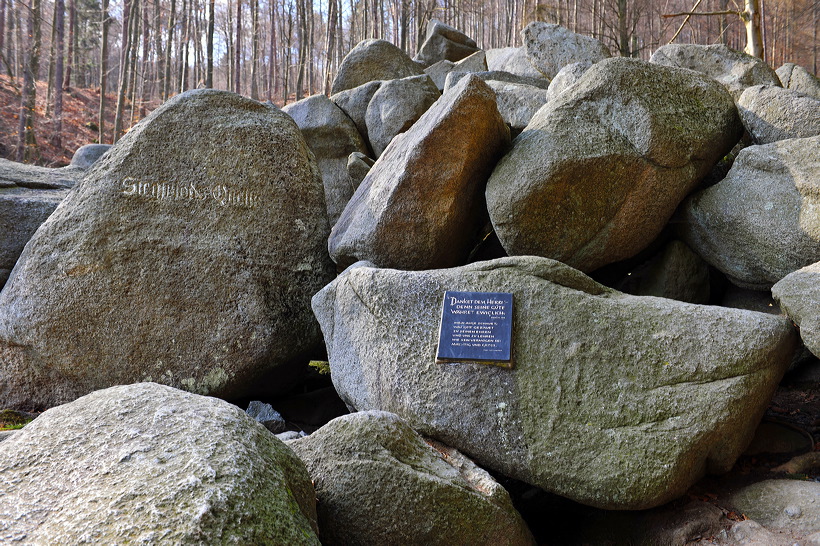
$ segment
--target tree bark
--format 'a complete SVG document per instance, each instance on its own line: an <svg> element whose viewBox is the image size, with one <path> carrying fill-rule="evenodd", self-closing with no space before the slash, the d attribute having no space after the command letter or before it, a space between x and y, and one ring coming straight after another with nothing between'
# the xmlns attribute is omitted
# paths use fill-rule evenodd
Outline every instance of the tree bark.
<svg viewBox="0 0 820 546"><path fill-rule="evenodd" d="M258 12L258 0L251 0L252 36L251 37L252 46L250 74L251 84L251 97L254 101L259 99L258 86L258 52L259 46L258 39L259 35Z"/></svg>
<svg viewBox="0 0 820 546"><path fill-rule="evenodd" d="M56 42L55 46L54 103L54 118L53 132L51 144L59 149L62 147L62 126L63 104L63 73L64 63L63 59L64 41L64 13L65 11L64 0L55 0Z"/></svg>
<svg viewBox="0 0 820 546"><path fill-rule="evenodd" d="M168 31L166 47L164 58L164 69L163 84L162 101L168 100L171 87L171 57L174 32L175 20L176 0L171 0L168 21Z"/></svg>
<svg viewBox="0 0 820 546"><path fill-rule="evenodd" d="M98 117L98 143L104 143L104 137L106 97L106 93L108 70L108 27L110 23L108 13L109 0L102 0L101 21L101 39L100 62L100 99Z"/></svg>
<svg viewBox="0 0 820 546"><path fill-rule="evenodd" d="M68 48L66 57L64 78L62 85L64 89L69 89L71 84L71 79L73 63L73 58L75 53L74 46L76 27L76 0L69 0L68 5L69 24L68 43Z"/></svg>
<svg viewBox="0 0 820 546"><path fill-rule="evenodd" d="M746 28L746 44L745 53L763 59L763 43L761 29L760 7L759 0L745 0L745 9L743 14L743 18Z"/></svg>
<svg viewBox="0 0 820 546"><path fill-rule="evenodd" d="M213 88L213 61L214 39L215 13L215 0L209 0L209 10L207 34L207 42L206 49L207 61L205 86L208 88Z"/></svg>
<svg viewBox="0 0 820 546"><path fill-rule="evenodd" d="M36 79L39 68L41 41L41 0L32 0L28 15L28 35L30 39L30 45L27 59L24 66L24 77L20 111L19 115L18 142L16 153L16 158L18 162L30 161L36 158L37 152L37 147L34 129L36 96Z"/></svg>
<svg viewBox="0 0 820 546"><path fill-rule="evenodd" d="M241 94L241 62L242 26L241 22L242 8L242 0L237 0L236 7L236 27L235 50L234 75L234 90L237 94Z"/></svg>
<svg viewBox="0 0 820 546"><path fill-rule="evenodd" d="M54 82L55 56L56 26L57 9L52 10L52 19L51 32L48 62L47 87L47 92L45 112L45 117L48 118L52 115L52 105Z"/></svg>
<svg viewBox="0 0 820 546"><path fill-rule="evenodd" d="M5 30L7 2L6 0L0 0L0 55L2 55L3 51L5 36ZM3 64L8 64L1 60L0 61L0 68L2 70Z"/></svg>
<svg viewBox="0 0 820 546"><path fill-rule="evenodd" d="M122 28L122 35L119 72L117 101L114 126L113 142L116 143L119 139L122 133L123 112L127 86L129 62L131 45L131 19L130 14L133 0L124 0Z"/></svg>

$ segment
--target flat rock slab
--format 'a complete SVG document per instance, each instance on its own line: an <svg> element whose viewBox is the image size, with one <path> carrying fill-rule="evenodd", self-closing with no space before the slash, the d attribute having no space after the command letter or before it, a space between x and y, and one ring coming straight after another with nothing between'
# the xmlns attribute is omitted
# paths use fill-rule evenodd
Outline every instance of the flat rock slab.
<svg viewBox="0 0 820 546"><path fill-rule="evenodd" d="M480 465L585 504L610 509L639 509L657 506L681 495L706 472L727 472L745 448L792 357L797 337L788 319L767 314L682 303L659 298L628 296L599 285L578 271L553 260L531 257L497 259L452 269L412 272L374 268L363 263L350 268L313 298L313 306L326 339L333 382L344 402L359 411L378 409L398 414L415 429L461 451ZM438 364L435 360L444 291L513 293L514 303L512 344L515 369L468 363Z"/></svg>
<svg viewBox="0 0 820 546"><path fill-rule="evenodd" d="M592 271L604 265L634 256L652 242L664 227L678 205L741 136L742 128L732 97L716 82L692 71L663 67L632 59L618 58L602 60L587 70L579 81L543 106L513 143L512 150L499 161L487 184L486 198L490 217L501 244L509 255L537 255L556 259L584 271Z"/></svg>
<svg viewBox="0 0 820 546"><path fill-rule="evenodd" d="M329 228L319 170L295 122L276 108L223 91L203 90L184 93L165 103L118 142L63 201L29 241L0 297L0 406L44 408L63 403L100 388L150 380L195 392L228 398L250 396L259 389L273 391L289 389L303 371L305 354L321 343L320 332L309 308L311 296L333 278L334 270L325 247Z"/></svg>
<svg viewBox="0 0 820 546"><path fill-rule="evenodd" d="M366 544L437 545L532 545L534 539L514 507L507 491L486 472L455 450L422 438L397 416L388 412L370 411L338 417L308 437L289 442L290 446L306 464L316 488L320 532L325 543L344 545Z"/></svg>
<svg viewBox="0 0 820 546"><path fill-rule="evenodd" d="M213 398L190 394L162 385L145 383L108 388L47 411L0 445L0 542L42 545L71 544L318 544L314 493L306 468L289 448L235 406Z"/></svg>
<svg viewBox="0 0 820 546"><path fill-rule="evenodd" d="M770 529L782 529L805 532L816 532L820 530L820 483L787 479L772 479L753 484L742 489L732 496L731 501L744 515Z"/></svg>

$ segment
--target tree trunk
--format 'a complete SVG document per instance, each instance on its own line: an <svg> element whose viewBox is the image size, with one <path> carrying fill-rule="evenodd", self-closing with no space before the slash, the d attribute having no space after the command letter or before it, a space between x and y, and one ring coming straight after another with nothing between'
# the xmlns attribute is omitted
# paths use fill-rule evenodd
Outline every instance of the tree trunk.
<svg viewBox="0 0 820 546"><path fill-rule="evenodd" d="M251 22L252 34L251 39L252 45L250 78L251 80L251 97L254 101L259 99L258 86L258 51L259 47L258 40L259 31L258 16L258 0L251 0Z"/></svg>
<svg viewBox="0 0 820 546"><path fill-rule="evenodd" d="M155 71L155 81L157 92L161 97L163 91L164 71L164 51L162 43L162 39L161 14L159 6L159 0L153 0L154 10L154 37L155 61L154 65Z"/></svg>
<svg viewBox="0 0 820 546"><path fill-rule="evenodd" d="M52 15L51 36L48 62L47 87L47 93L45 111L45 117L48 118L52 115L52 105L54 82L55 57L56 25L57 10L53 9Z"/></svg>
<svg viewBox="0 0 820 546"><path fill-rule="evenodd" d="M62 85L64 89L69 89L71 84L71 77L74 53L74 44L76 28L76 0L69 0L68 5L69 24L68 47L66 58L64 78Z"/></svg>
<svg viewBox="0 0 820 546"><path fill-rule="evenodd" d="M131 19L130 14L133 0L124 0L122 28L122 36L118 84L118 92L114 127L113 142L116 143L119 139L122 133L122 129L124 104L126 95L131 41L131 30L130 32Z"/></svg>
<svg viewBox="0 0 820 546"><path fill-rule="evenodd" d="M298 61L298 68L295 95L296 101L300 101L303 96L303 88L305 72L306 56L306 40L308 32L305 11L305 0L296 0L297 18Z"/></svg>
<svg viewBox="0 0 820 546"><path fill-rule="evenodd" d="M743 18L746 29L746 45L745 52L750 55L763 59L763 43L761 29L760 11L759 0L745 0L745 9L743 13Z"/></svg>
<svg viewBox="0 0 820 546"><path fill-rule="evenodd" d="M5 29L6 18L7 0L0 0L0 56L2 56L4 44L6 27ZM1 58L0 61L0 69L2 69L4 62Z"/></svg>
<svg viewBox="0 0 820 546"><path fill-rule="evenodd" d="M326 95L330 94L332 83L332 70L334 55L334 48L336 36L336 0L328 0L328 18L326 42L327 58L327 63L325 69L324 86L323 91Z"/></svg>
<svg viewBox="0 0 820 546"><path fill-rule="evenodd" d="M234 90L237 94L241 94L241 50L242 26L241 22L242 8L242 0L237 0L236 9L236 27L235 50L234 75Z"/></svg>
<svg viewBox="0 0 820 546"><path fill-rule="evenodd" d="M135 117L136 95L137 80L136 73L136 62L139 43L140 23L141 18L140 13L142 6L138 0L133 0L131 30L130 28L131 36L129 39L130 45L128 75L128 84L127 99L131 104L128 127L129 129L133 126Z"/></svg>
<svg viewBox="0 0 820 546"><path fill-rule="evenodd" d="M626 0L618 0L618 40L619 52L622 57L630 57L629 39L627 29L627 4Z"/></svg>
<svg viewBox="0 0 820 546"><path fill-rule="evenodd" d="M62 132L63 96L63 73L64 63L63 59L64 41L64 13L65 11L64 0L55 0L56 26L55 62L54 87L54 120L52 140L51 141L52 145L59 149L62 147L62 140L61 136Z"/></svg>
<svg viewBox="0 0 820 546"><path fill-rule="evenodd" d="M169 14L168 31L165 55L164 58L164 69L163 84L162 101L168 100L171 87L171 57L173 40L175 23L176 0L171 0Z"/></svg>
<svg viewBox="0 0 820 546"><path fill-rule="evenodd" d="M148 68L149 64L150 44L150 40L148 20L148 7L145 0L144 0L141 6L142 20L142 48L141 71L142 76L140 80L141 82L139 117L140 119L146 116L146 104L148 100L148 82L149 72Z"/></svg>
<svg viewBox="0 0 820 546"><path fill-rule="evenodd" d="M276 19L275 15L276 11L275 4L272 0L269 5L270 7L270 32L269 55L268 88L267 98L272 101L276 94L276 72L278 67L278 63L276 43Z"/></svg>
<svg viewBox="0 0 820 546"><path fill-rule="evenodd" d="M104 143L104 136L106 93L108 69L108 27L110 23L108 13L109 0L102 0L101 25L101 41L100 64L100 99L98 117L98 129L99 133L98 138L98 143Z"/></svg>
<svg viewBox="0 0 820 546"><path fill-rule="evenodd" d="M214 39L215 13L215 0L209 0L209 9L206 52L207 58L206 77L205 86L208 88L213 88L213 61Z"/></svg>
<svg viewBox="0 0 820 546"><path fill-rule="evenodd" d="M17 162L30 161L36 158L37 152L37 146L34 130L36 95L36 79L39 68L41 41L40 21L41 17L41 0L31 0L28 21L28 35L30 39L30 44L27 61L25 62L23 87L19 117L18 138L18 144L16 152Z"/></svg>

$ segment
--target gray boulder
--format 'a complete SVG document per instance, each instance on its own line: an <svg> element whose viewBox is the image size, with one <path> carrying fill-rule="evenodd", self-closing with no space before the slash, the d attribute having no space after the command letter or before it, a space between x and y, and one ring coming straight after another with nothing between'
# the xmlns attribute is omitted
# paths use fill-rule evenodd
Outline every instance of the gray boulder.
<svg viewBox="0 0 820 546"><path fill-rule="evenodd" d="M346 167L348 176L355 188L359 186L375 163L373 159L362 153L354 152L348 158Z"/></svg>
<svg viewBox="0 0 820 546"><path fill-rule="evenodd" d="M282 415L278 412L269 404L258 401L251 401L246 411L247 415L259 422L267 429L274 434L278 434L282 433L286 430L287 425Z"/></svg>
<svg viewBox="0 0 820 546"><path fill-rule="evenodd" d="M782 86L791 90L820 99L820 79L819 79L802 66L791 63L786 63L776 70L777 75L781 82Z"/></svg>
<svg viewBox="0 0 820 546"><path fill-rule="evenodd" d="M524 47L507 47L503 48L493 48L485 51L489 71L501 71L513 74L517 76L541 79L548 84L549 80L533 66L528 57Z"/></svg>
<svg viewBox="0 0 820 546"><path fill-rule="evenodd" d="M347 160L351 153L358 152L366 154L368 150L367 146L352 120L333 102L325 95L317 94L286 106L281 110L291 116L299 127L309 148L313 152L322 175L328 218L331 226L335 223L355 190L357 185L352 182L347 174Z"/></svg>
<svg viewBox="0 0 820 546"><path fill-rule="evenodd" d="M486 82L491 81L525 85L542 89L547 90L550 84L548 80L541 78L521 76L502 71L490 71L478 72L472 73L472 75ZM449 90L453 86L470 73L454 71L447 75L447 79L445 85L445 91Z"/></svg>
<svg viewBox="0 0 820 546"><path fill-rule="evenodd" d="M432 80L426 75L422 75L383 82L369 102L365 117L369 141L376 158L380 156L395 136L408 130L428 109L441 95Z"/></svg>
<svg viewBox="0 0 820 546"><path fill-rule="evenodd" d="M341 545L388 544L416 545L535 544L521 516L514 509L508 493L486 472L455 450L422 438L397 416L387 412L371 411L342 416L333 420L310 436L290 442L289 446L305 462L316 488L319 527L324 543Z"/></svg>
<svg viewBox="0 0 820 546"><path fill-rule="evenodd" d="M470 251L475 234L486 220L481 195L487 175L509 141L509 132L496 108L494 95L487 85L476 78L469 77L445 94L406 132L396 137L370 170L332 230L328 243L331 256L338 265L344 267L360 259L368 259L387 267L418 269L458 265Z"/></svg>
<svg viewBox="0 0 820 546"><path fill-rule="evenodd" d="M678 240L672 240L648 261L635 268L617 287L621 291L634 295L662 297L690 303L705 304L710 301L710 278L708 265L684 243Z"/></svg>
<svg viewBox="0 0 820 546"><path fill-rule="evenodd" d="M782 87L758 85L746 88L737 101L738 110L744 126L757 144L765 144L791 138L804 138L820 135L820 100Z"/></svg>
<svg viewBox="0 0 820 546"><path fill-rule="evenodd" d="M72 158L70 166L86 169L90 167L105 153L112 147L111 145L101 144L87 144L77 149Z"/></svg>
<svg viewBox="0 0 820 546"><path fill-rule="evenodd" d="M459 268L414 272L378 269L363 263L346 271L314 297L312 304L326 339L333 382L344 402L360 411L375 409L397 413L416 431L456 448L482 466L577 501L606 509L640 509L660 505L682 494L706 472L727 472L747 445L790 360L797 339L788 319L759 313L688 304L659 298L629 296L601 286L581 273L555 261L536 257L515 257L475 263ZM470 363L435 363L441 305L445 290L513 293L514 302L512 343L514 369Z"/></svg>
<svg viewBox="0 0 820 546"><path fill-rule="evenodd" d="M71 188L85 175L86 169L71 165L60 168L49 168L19 163L0 158L0 188L13 188L17 187L33 189L58 190Z"/></svg>
<svg viewBox="0 0 820 546"><path fill-rule="evenodd" d="M736 101L747 87L761 84L779 86L780 81L775 71L761 59L729 48L723 44L706 45L690 44L670 44L659 47L651 56L650 62L666 66L690 69L707 75L724 85Z"/></svg>
<svg viewBox="0 0 820 546"><path fill-rule="evenodd" d="M448 60L443 60L436 63L425 69L425 72L431 79L440 91L444 91L448 75L452 72L456 72L460 74L487 72L486 56L484 51L479 50L471 55L455 63Z"/></svg>
<svg viewBox="0 0 820 546"><path fill-rule="evenodd" d="M741 151L726 178L717 184L690 197L681 208L680 232L687 244L708 262L726 274L734 284L743 288L766 290L791 272L820 260L820 219L816 214L816 196L820 188L820 136L807 139L789 139L765 145L747 147Z"/></svg>
<svg viewBox="0 0 820 546"><path fill-rule="evenodd" d="M513 143L512 150L498 163L487 185L487 206L498 238L509 255L539 255L553 258L585 271L634 256L656 238L680 202L710 169L739 140L742 129L733 100L720 85L703 75L626 58L612 58L594 64L577 83L541 108Z"/></svg>
<svg viewBox="0 0 820 546"><path fill-rule="evenodd" d="M320 173L295 122L276 108L223 91L199 90L175 96L125 135L77 185L29 241L0 297L0 406L50 407L107 386L152 380L195 392L229 398L276 393L290 388L303 372L303 358L322 338L310 308L310 297L335 275L325 246L329 231Z"/></svg>
<svg viewBox="0 0 820 546"><path fill-rule="evenodd" d="M815 355L820 355L820 283L820 263L814 263L791 273L783 278L772 287L772 294L786 315L799 326L801 338L808 349Z"/></svg>
<svg viewBox="0 0 820 546"><path fill-rule="evenodd" d="M746 486L731 497L732 504L747 517L770 529L786 530L813 533L820 530L820 483L785 479L772 479Z"/></svg>
<svg viewBox="0 0 820 546"><path fill-rule="evenodd" d="M158 544L318 544L314 494L306 468L290 449L236 407L216 399L185 393L165 386L145 383L107 388L45 412L11 438L0 443L0 541L33 544L129 543Z"/></svg>
<svg viewBox="0 0 820 546"><path fill-rule="evenodd" d="M345 57L340 66L332 86L332 95L348 89L351 89L372 81L398 79L423 74L423 68L416 63L399 48L385 40L367 39L356 45Z"/></svg>
<svg viewBox="0 0 820 546"><path fill-rule="evenodd" d="M354 123L361 136L369 143L369 136L367 132L366 119L366 113L369 103L373 96L383 83L382 81L374 81L334 94L330 98Z"/></svg>
<svg viewBox="0 0 820 546"><path fill-rule="evenodd" d="M550 83L546 96L548 101L553 99L559 94L579 80L587 70L591 67L593 63L589 61L581 61L583 62L572 63L562 67Z"/></svg>
<svg viewBox="0 0 820 546"><path fill-rule="evenodd" d="M457 62L471 55L479 50L476 46L476 42L460 31L433 18L428 24L425 38L414 60L425 66L430 66L442 60Z"/></svg>
<svg viewBox="0 0 820 546"><path fill-rule="evenodd" d="M498 109L505 122L514 130L521 131L527 126L534 115L546 102L546 92L541 88L528 85L489 80L486 84L495 92L496 96Z"/></svg>
<svg viewBox="0 0 820 546"><path fill-rule="evenodd" d="M561 68L569 64L585 61L593 63L610 57L610 52L601 42L594 38L574 33L562 26L543 22L537 21L528 24L521 33L527 57L533 66L541 73L549 79L554 78Z"/></svg>

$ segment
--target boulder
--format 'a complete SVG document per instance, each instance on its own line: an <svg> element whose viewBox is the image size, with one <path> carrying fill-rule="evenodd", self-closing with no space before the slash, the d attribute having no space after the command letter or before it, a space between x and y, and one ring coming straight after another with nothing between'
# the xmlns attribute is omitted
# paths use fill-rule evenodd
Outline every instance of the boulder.
<svg viewBox="0 0 820 546"><path fill-rule="evenodd" d="M396 137L369 171L331 232L328 244L331 256L338 265L344 267L360 259L368 259L387 267L419 269L457 265L468 256L475 235L486 222L482 194L486 177L509 141L509 132L496 108L494 95L487 85L476 78L469 76L445 94L406 132Z"/></svg>
<svg viewBox="0 0 820 546"><path fill-rule="evenodd" d="M426 36L414 60L425 66L430 66L441 60L447 60L453 62L459 61L479 51L476 42L460 31L435 19L431 19L427 26Z"/></svg>
<svg viewBox="0 0 820 546"><path fill-rule="evenodd" d="M810 72L802 66L791 63L786 63L775 71L783 87L807 95L814 97L816 99L820 99L820 80Z"/></svg>
<svg viewBox="0 0 820 546"><path fill-rule="evenodd" d="M820 263L814 263L786 275L772 287L772 294L785 314L798 325L801 337L807 348L815 355L820 355L820 283Z"/></svg>
<svg viewBox="0 0 820 546"><path fill-rule="evenodd" d="M107 388L45 412L11 438L0 443L0 541L33 544L194 544L318 544L314 492L305 466L290 449L232 404L150 383Z"/></svg>
<svg viewBox="0 0 820 546"><path fill-rule="evenodd" d="M484 467L585 504L608 509L641 509L660 505L682 494L706 472L728 472L749 441L791 358L797 338L789 320L767 314L688 304L660 298L629 296L607 288L560 262L531 256L498 259L451 269L414 272L374 268L363 262L350 268L315 296L312 305L324 332L334 386L348 405L360 411L376 409L396 413L418 432L454 447ZM512 338L513 369L474 363L435 363L443 295L446 290L511 293L514 301Z"/></svg>
<svg viewBox="0 0 820 546"><path fill-rule="evenodd" d="M673 240L668 243L656 254L646 262L633 269L617 286L618 290L634 295L662 297L690 303L707 304L710 299L710 277L708 265L684 243L678 240Z"/></svg>
<svg viewBox="0 0 820 546"><path fill-rule="evenodd" d="M362 153L354 152L348 158L346 167L348 176L355 188L359 186L375 162L374 160Z"/></svg>
<svg viewBox="0 0 820 546"><path fill-rule="evenodd" d="M773 479L755 483L745 487L732 496L731 501L738 511L767 528L811 533L820 530L820 483L786 479Z"/></svg>
<svg viewBox="0 0 820 546"><path fill-rule="evenodd" d="M383 82L369 102L365 117L369 141L376 158L382 154L387 146L395 136L408 130L428 109L441 95L432 80L426 75L417 76Z"/></svg>
<svg viewBox="0 0 820 546"><path fill-rule="evenodd" d="M246 410L247 415L263 425L267 429L274 434L278 434L282 433L286 430L287 425L283 417L269 404L258 401L251 401Z"/></svg>
<svg viewBox="0 0 820 546"><path fill-rule="evenodd" d="M820 135L820 100L782 87L758 85L746 88L737 101L738 110L744 126L757 144L765 144L791 138L804 138Z"/></svg>
<svg viewBox="0 0 820 546"><path fill-rule="evenodd" d="M527 56L525 47L506 47L489 49L485 51L489 71L503 71L518 76L541 79L548 83L550 82L545 76L534 67Z"/></svg>
<svg viewBox="0 0 820 546"><path fill-rule="evenodd" d="M554 78L561 68L569 64L586 61L593 63L610 57L610 52L601 42L594 38L575 33L562 26L539 21L535 21L528 24L521 33L527 58L536 69L546 77L550 79Z"/></svg>
<svg viewBox="0 0 820 546"><path fill-rule="evenodd" d="M484 51L479 50L471 55L455 63L448 60L443 60L436 63L425 69L425 73L429 76L440 91L444 91L448 75L452 72L462 74L483 72L487 71L486 55Z"/></svg>
<svg viewBox="0 0 820 546"><path fill-rule="evenodd" d="M48 408L107 386L152 380L195 392L229 398L275 393L289 389L307 369L303 359L322 339L309 307L311 296L335 275L325 244L329 232L320 172L295 122L276 108L223 91L197 90L175 96L127 133L77 185L29 241L0 297L0 406Z"/></svg>
<svg viewBox="0 0 820 546"><path fill-rule="evenodd" d="M541 79L520 77L504 72L498 72L486 71L473 74L486 82L496 95L498 109L506 123L519 133L527 125L532 117L546 101L546 80ZM445 91L450 89L467 74L454 71L447 76Z"/></svg>
<svg viewBox="0 0 820 546"><path fill-rule="evenodd" d="M807 139L791 139L764 145L747 147L741 151L726 178L717 184L690 197L681 208L680 234L688 245L709 263L727 275L734 284L743 288L766 290L791 272L820 260L820 220L814 212L817 208L817 193L820 189L820 136Z"/></svg>
<svg viewBox="0 0 820 546"><path fill-rule="evenodd" d="M303 135L308 146L314 155L322 175L329 224L334 225L355 190L357 185L350 180L346 169L348 157L351 153L358 152L366 154L368 150L367 146L352 120L333 102L324 94L317 94L286 106L281 110L293 118Z"/></svg>
<svg viewBox="0 0 820 546"><path fill-rule="evenodd" d="M72 158L70 165L76 167L86 169L90 167L105 153L112 147L111 145L101 144L87 144L77 149Z"/></svg>
<svg viewBox="0 0 820 546"><path fill-rule="evenodd" d="M659 47L651 56L650 62L665 66L684 68L703 73L721 83L731 94L736 101L747 87L761 84L779 86L780 81L775 71L761 59L729 48L723 44L704 45L694 44L670 44Z"/></svg>
<svg viewBox="0 0 820 546"><path fill-rule="evenodd" d="M369 143L369 137L366 124L366 113L369 103L373 96L383 83L382 81L372 81L357 87L334 94L330 98L354 123L361 136Z"/></svg>
<svg viewBox="0 0 820 546"><path fill-rule="evenodd" d="M0 159L0 188L23 188L49 190L59 190L71 188L85 175L86 169L72 165L60 168L49 168L14 162L4 159Z"/></svg>
<svg viewBox="0 0 820 546"><path fill-rule="evenodd" d="M472 75L486 82L491 81L525 85L542 89L546 91L551 83L547 80L542 78L528 77L515 75L508 72L500 71L485 71L472 73ZM454 71L447 75L447 80L445 84L445 91L449 90L453 86L470 73Z"/></svg>
<svg viewBox="0 0 820 546"><path fill-rule="evenodd" d="M632 59L614 58L596 63L570 88L543 106L513 143L512 150L499 161L486 187L487 206L498 238L509 255L538 255L554 258L586 272L635 255L657 237L680 202L710 169L740 138L742 127L732 98L719 84L702 75Z"/></svg>
<svg viewBox="0 0 820 546"><path fill-rule="evenodd" d="M551 100L567 88L576 83L593 64L589 61L581 61L583 62L572 63L561 68L551 82L547 91L547 101Z"/></svg>
<svg viewBox="0 0 820 546"><path fill-rule="evenodd" d="M423 74L423 68L416 63L399 48L387 41L375 39L367 39L357 44L343 59L332 85L331 93L334 94L357 87L372 81L398 79Z"/></svg>
<svg viewBox="0 0 820 546"><path fill-rule="evenodd" d="M494 544L515 545L534 544L534 539L512 504L509 494L486 472L455 450L422 438L397 416L386 412L370 411L338 417L308 437L293 441L288 444L306 464L316 489L319 526L323 542L327 544L352 545L357 544L454 545Z"/></svg>

